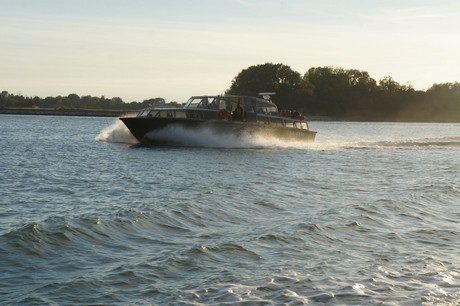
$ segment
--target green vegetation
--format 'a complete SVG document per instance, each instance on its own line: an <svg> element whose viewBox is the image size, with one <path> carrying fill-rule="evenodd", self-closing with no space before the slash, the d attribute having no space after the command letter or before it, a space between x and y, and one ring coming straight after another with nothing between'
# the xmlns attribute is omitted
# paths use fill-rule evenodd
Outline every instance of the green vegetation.
<svg viewBox="0 0 460 306"><path fill-rule="evenodd" d="M415 121L460 122L460 83L435 84L426 91L416 90L409 85L401 85L389 76L377 81L370 77L367 72L354 69L347 69L332 67L324 67L310 68L303 76L286 65L267 63L266 64L251 66L241 71L233 80L228 94L257 96L261 92L277 92L272 98L280 109L295 109L305 114L313 116L323 116L341 120L390 121ZM134 111L149 106L165 105L165 98L155 98L142 101L126 103L117 97L108 99L104 97L80 96L71 93L67 96L49 97L44 98L16 95L3 91L0 95L0 109L25 108L64 110L95 110L118 111ZM178 106L177 102L170 102L167 106Z"/></svg>
<svg viewBox="0 0 460 306"><path fill-rule="evenodd" d="M154 98L146 100L142 102L135 102L125 103L121 98L117 97L111 98L87 96L79 96L76 94L69 94L68 96L48 97L43 99L38 97L25 97L21 95L17 95L11 94L6 91L2 91L0 95L0 109L10 108L21 109L43 109L66 110L82 110L129 111L138 110L150 106L158 106L166 104L165 99L161 98ZM170 102L168 106L178 106L177 102Z"/></svg>
<svg viewBox="0 0 460 306"><path fill-rule="evenodd" d="M378 82L369 76L367 72L358 70L329 67L310 68L303 76L286 65L266 63L268 64L252 66L241 71L234 79L230 88L227 93L243 95L256 95L260 92L269 91L277 93L271 99L281 108L296 109L308 115L325 116L343 120L401 121L419 121L460 122L460 83L435 84L426 91L415 90L410 86L401 85L389 76L382 79Z"/></svg>

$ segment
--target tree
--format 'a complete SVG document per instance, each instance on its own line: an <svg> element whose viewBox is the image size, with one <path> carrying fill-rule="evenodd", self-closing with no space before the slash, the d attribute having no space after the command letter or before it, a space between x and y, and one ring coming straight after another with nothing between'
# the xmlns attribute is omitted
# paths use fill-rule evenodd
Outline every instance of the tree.
<svg viewBox="0 0 460 306"><path fill-rule="evenodd" d="M396 93L402 89L401 85L397 82L390 76L386 76L379 81L379 85L380 89L386 93L392 94Z"/></svg>
<svg viewBox="0 0 460 306"><path fill-rule="evenodd" d="M430 119L438 121L442 120L453 121L460 121L460 83L456 82L454 83L435 84L426 91L425 98L423 102L423 107L430 111Z"/></svg>
<svg viewBox="0 0 460 306"><path fill-rule="evenodd" d="M277 94L271 98L276 103L282 108L304 108L305 104L305 97L308 93L309 88L302 79L300 73L293 71L288 65L267 63L265 64L252 66L243 70L232 80L232 85L226 94L243 95L258 96L260 92L274 92Z"/></svg>
<svg viewBox="0 0 460 306"><path fill-rule="evenodd" d="M9 95L8 91L2 91L0 95L0 107L4 107L9 106L8 100L9 96Z"/></svg>
<svg viewBox="0 0 460 306"><path fill-rule="evenodd" d="M80 102L81 102L80 98L77 94L73 93L67 96L67 98L65 98L63 102L64 102L65 106L73 108L80 108Z"/></svg>
<svg viewBox="0 0 460 306"><path fill-rule="evenodd" d="M315 68L311 68L304 74L304 80L313 85L313 98L310 102L310 107L317 113L322 115L343 116L353 110L362 108L362 104L366 101L369 94L375 87L375 80L371 79L367 72L361 71L355 69L351 70L346 70L342 68L328 67L319 67Z"/></svg>

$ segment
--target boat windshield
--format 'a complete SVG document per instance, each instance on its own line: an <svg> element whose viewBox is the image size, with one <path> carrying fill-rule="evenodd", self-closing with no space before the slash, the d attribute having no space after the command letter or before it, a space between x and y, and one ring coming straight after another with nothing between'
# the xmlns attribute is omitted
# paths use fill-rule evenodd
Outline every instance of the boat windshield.
<svg viewBox="0 0 460 306"><path fill-rule="evenodd" d="M184 108L200 108L204 107L207 103L207 98L205 97L193 97L189 99L184 106Z"/></svg>
<svg viewBox="0 0 460 306"><path fill-rule="evenodd" d="M276 114L278 110L275 104L268 100L251 97L235 96L193 96L188 100L184 106L184 108L189 109L206 109L215 110L226 109L230 111L235 110L239 103L245 111L250 111L260 113L272 114Z"/></svg>
<svg viewBox="0 0 460 306"><path fill-rule="evenodd" d="M197 108L212 109L217 110L226 108L226 100L222 97L216 96L218 97L208 96L205 96L201 97L192 97L188 100L184 106L184 108L192 109L193 108Z"/></svg>

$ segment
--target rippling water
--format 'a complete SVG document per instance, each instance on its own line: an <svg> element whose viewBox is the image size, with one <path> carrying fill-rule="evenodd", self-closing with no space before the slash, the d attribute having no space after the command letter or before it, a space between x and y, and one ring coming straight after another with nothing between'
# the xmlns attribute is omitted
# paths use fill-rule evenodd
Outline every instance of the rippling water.
<svg viewBox="0 0 460 306"><path fill-rule="evenodd" d="M137 146L122 124L113 118L14 116L0 115L0 303L16 305L71 304L221 304L359 305L459 305L460 298L460 124L311 122L311 128L318 131L316 143L306 145L265 138L238 139L216 135L207 130L190 133L175 127L170 131L184 146L150 148Z"/></svg>

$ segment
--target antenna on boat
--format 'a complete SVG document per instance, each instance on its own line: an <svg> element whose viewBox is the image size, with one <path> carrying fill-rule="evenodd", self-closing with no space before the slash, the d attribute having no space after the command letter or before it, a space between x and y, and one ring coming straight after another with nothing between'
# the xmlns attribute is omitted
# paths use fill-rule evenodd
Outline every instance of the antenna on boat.
<svg viewBox="0 0 460 306"><path fill-rule="evenodd" d="M273 95L276 95L276 93L274 92L261 92L258 94L264 98L264 99L270 101L271 99L269 98Z"/></svg>

